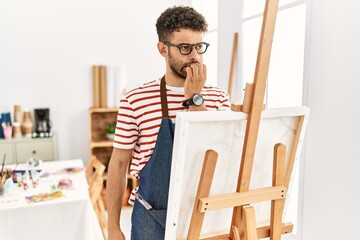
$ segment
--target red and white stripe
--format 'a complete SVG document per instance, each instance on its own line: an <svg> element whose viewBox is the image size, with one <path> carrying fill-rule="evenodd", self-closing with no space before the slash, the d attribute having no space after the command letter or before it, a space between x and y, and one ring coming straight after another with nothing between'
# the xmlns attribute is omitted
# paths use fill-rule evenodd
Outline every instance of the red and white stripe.
<svg viewBox="0 0 360 240"><path fill-rule="evenodd" d="M138 178L141 170L145 166L152 154L154 149L162 117L160 94L160 79L158 79L143 85L130 91L121 99L117 118L117 122L113 146L116 148L127 149L134 149L133 155L130 168L130 173ZM208 110L230 110L230 103L228 94L217 87L209 86L205 86L201 93L204 99L204 103ZM183 107L181 102L185 101L184 92L183 88L179 88L167 86L167 95L169 114L169 118L175 123L176 113L180 111L188 111L188 107ZM134 199L133 193L130 200L132 203Z"/></svg>

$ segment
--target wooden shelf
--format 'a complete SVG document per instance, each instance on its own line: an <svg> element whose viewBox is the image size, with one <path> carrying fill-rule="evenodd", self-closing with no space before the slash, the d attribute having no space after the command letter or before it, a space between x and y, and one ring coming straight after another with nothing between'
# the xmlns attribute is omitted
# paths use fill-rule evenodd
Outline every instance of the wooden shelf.
<svg viewBox="0 0 360 240"><path fill-rule="evenodd" d="M113 140L108 140L106 136L106 129L109 124L116 123L117 117L118 108L93 108L93 107L89 109L90 131L90 154L95 155L98 160L105 164L107 169L110 159L112 151L113 144ZM127 177L128 181L128 184L131 183L130 188L133 189L138 186L138 182L136 178L129 173ZM104 172L104 183L106 187L107 173L108 172ZM106 202L106 191L103 192L103 197Z"/></svg>
<svg viewBox="0 0 360 240"><path fill-rule="evenodd" d="M113 141L107 140L103 140L105 141L92 141L90 144L90 148L95 148L108 147L112 147Z"/></svg>
<svg viewBox="0 0 360 240"><path fill-rule="evenodd" d="M106 128L111 124L115 124L117 119L117 113L118 109L116 108L90 108L89 110L90 124L90 148L97 147L97 148L102 147L107 147L112 146L111 141L107 139L106 134Z"/></svg>
<svg viewBox="0 0 360 240"><path fill-rule="evenodd" d="M113 112L117 112L118 110L118 108L90 108L90 114L93 113L100 113Z"/></svg>

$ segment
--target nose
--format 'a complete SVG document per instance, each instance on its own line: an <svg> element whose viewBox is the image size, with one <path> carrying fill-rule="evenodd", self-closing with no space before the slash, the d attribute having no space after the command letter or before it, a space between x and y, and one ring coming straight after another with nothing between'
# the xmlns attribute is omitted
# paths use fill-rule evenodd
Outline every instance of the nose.
<svg viewBox="0 0 360 240"><path fill-rule="evenodd" d="M201 55L197 53L196 48L195 50L195 46L193 46L193 48L190 54L189 55L189 60L192 61L199 61L201 59Z"/></svg>

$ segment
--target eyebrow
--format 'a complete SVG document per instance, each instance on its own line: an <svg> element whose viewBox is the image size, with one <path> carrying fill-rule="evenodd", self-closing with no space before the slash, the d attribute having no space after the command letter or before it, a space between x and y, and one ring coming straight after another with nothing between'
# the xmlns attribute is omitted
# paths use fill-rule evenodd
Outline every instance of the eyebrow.
<svg viewBox="0 0 360 240"><path fill-rule="evenodd" d="M183 43L179 43L175 45L184 45L182 44L190 45L194 45L199 44L204 42L193 43L195 44L190 43L186 43L182 42Z"/></svg>

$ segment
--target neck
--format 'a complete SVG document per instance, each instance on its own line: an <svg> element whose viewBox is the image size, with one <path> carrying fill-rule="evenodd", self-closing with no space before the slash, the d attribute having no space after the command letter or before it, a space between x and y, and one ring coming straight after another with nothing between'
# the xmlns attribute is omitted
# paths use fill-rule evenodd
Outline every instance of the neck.
<svg viewBox="0 0 360 240"><path fill-rule="evenodd" d="M179 77L175 76L176 75L171 72L167 72L165 75L165 79L166 83L168 86L177 87L184 87L185 79L183 79Z"/></svg>

